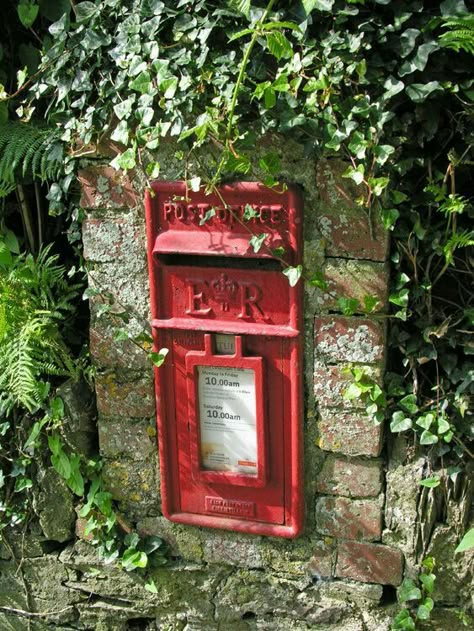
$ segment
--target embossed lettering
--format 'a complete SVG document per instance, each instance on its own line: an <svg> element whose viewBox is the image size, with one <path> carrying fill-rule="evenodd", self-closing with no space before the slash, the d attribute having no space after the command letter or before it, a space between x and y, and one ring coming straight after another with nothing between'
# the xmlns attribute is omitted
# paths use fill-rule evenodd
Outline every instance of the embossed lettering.
<svg viewBox="0 0 474 631"><path fill-rule="evenodd" d="M253 318L253 311L256 310L263 317L264 313L259 304L259 301L262 297L262 291L257 285L251 284L240 284L240 304L241 310L238 317L242 319L246 319Z"/></svg>
<svg viewBox="0 0 474 631"><path fill-rule="evenodd" d="M207 291L207 283L204 281L187 280L188 298L188 307L185 312L189 315L197 315L201 316L210 314L213 310L208 306Z"/></svg>

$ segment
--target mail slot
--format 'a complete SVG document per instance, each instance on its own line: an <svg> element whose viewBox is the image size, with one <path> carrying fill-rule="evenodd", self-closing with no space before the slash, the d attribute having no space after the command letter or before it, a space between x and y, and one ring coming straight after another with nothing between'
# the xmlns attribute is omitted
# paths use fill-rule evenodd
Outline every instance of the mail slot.
<svg viewBox="0 0 474 631"><path fill-rule="evenodd" d="M281 193L256 183L243 182L223 186L213 195L188 191L184 182L155 182L146 196L146 208L152 323L155 347L169 349L165 363L155 372L163 515L179 523L281 537L295 537L302 531L304 503L302 485L302 284L291 287L282 269L300 264L302 253L301 225L302 203L298 189L290 187ZM261 248L251 246L251 237L261 237Z"/></svg>

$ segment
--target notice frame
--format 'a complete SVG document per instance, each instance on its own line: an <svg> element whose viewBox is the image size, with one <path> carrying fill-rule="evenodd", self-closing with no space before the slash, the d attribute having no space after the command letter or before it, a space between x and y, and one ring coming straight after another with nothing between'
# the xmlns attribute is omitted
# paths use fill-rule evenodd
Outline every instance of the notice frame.
<svg viewBox="0 0 474 631"><path fill-rule="evenodd" d="M189 351L186 355L186 368L188 387L189 433L192 476L201 482L252 487L264 487L267 482L267 453L265 433L263 357L243 356L243 341L240 335L235 335L235 353L227 355L214 355L212 345L212 336L205 333L205 351ZM225 432L225 423L229 424L237 423L236 436L243 432L251 432L253 420L247 418L247 427L244 426L244 420L239 417L237 422L231 416L229 420L225 406L209 405L209 398L212 394L209 383L203 385L204 380L208 381L212 375L223 376L216 381L215 387L219 387L219 382L224 382L228 393L237 383L229 382L234 374L241 384L243 377L252 399L254 392L256 445L252 444L248 447L252 454L251 461L244 463L239 471L219 470L218 459L211 454L206 463L206 457L203 453L202 436L209 436L210 426L207 419L201 419L201 413L217 415L217 423L223 415L221 426ZM235 400L236 409L239 409L239 401ZM256 464L253 458L254 453L256 457Z"/></svg>

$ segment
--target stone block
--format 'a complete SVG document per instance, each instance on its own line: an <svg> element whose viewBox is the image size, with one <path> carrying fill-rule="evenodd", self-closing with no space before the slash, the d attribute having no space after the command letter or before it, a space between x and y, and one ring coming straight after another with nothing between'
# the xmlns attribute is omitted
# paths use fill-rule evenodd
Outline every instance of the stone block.
<svg viewBox="0 0 474 631"><path fill-rule="evenodd" d="M319 493L352 497L369 497L378 495L381 491L382 485L382 462L378 460L347 459L329 455L325 461L321 471L316 481L316 489Z"/></svg>
<svg viewBox="0 0 474 631"><path fill-rule="evenodd" d="M61 433L64 440L71 449L87 457L91 457L97 450L97 437L96 414L95 396L93 391L89 385L83 380L77 381L70 379L58 388L57 393L62 399L64 403L66 413L61 426Z"/></svg>
<svg viewBox="0 0 474 631"><path fill-rule="evenodd" d="M314 388L314 395L319 407L323 407L351 409L364 409L366 405L359 399L346 400L344 394L354 380L350 372L351 364L327 365L321 362L316 361L313 378ZM382 381L382 372L380 366L362 365L356 366L361 369L372 379L380 385Z"/></svg>
<svg viewBox="0 0 474 631"><path fill-rule="evenodd" d="M246 535L234 533L226 533L218 531L209 531L203 540L204 562L245 567L252 569L263 567L263 561L261 551L261 538L250 535Z"/></svg>
<svg viewBox="0 0 474 631"><path fill-rule="evenodd" d="M321 409L317 423L318 437L317 441L320 448L327 451L331 451L351 456L378 456L382 448L382 425L377 425L363 413L354 413L325 409Z"/></svg>
<svg viewBox="0 0 474 631"><path fill-rule="evenodd" d="M155 419L134 419L118 417L106 417L101 415L98 427L100 451L102 455L108 458L114 458L123 455L130 459L139 461L149 456L152 452L157 451Z"/></svg>
<svg viewBox="0 0 474 631"><path fill-rule="evenodd" d="M97 407L99 414L109 417L130 418L146 418L155 416L155 400L152 375L138 375L134 381L112 372L97 373L95 380L97 400Z"/></svg>
<svg viewBox="0 0 474 631"><path fill-rule="evenodd" d="M311 558L308 564L308 573L315 578L324 578L331 577L333 573L336 549L333 538L327 537L325 539L317 542L314 547Z"/></svg>
<svg viewBox="0 0 474 631"><path fill-rule="evenodd" d="M108 166L92 166L80 170L78 174L78 179L81 186L82 192L80 203L82 208L93 209L112 209L116 208L135 207L139 202L139 198L137 193L134 189L130 176L122 171L116 170L112 167Z"/></svg>
<svg viewBox="0 0 474 631"><path fill-rule="evenodd" d="M91 214L87 216L82 225L82 229L84 248L84 257L88 262L103 263L111 263L114 267L115 274L123 273L122 264L132 266L134 270L138 263L146 265L146 246L144 218L138 218L134 212L128 211L115 215L103 215ZM114 276L109 280L114 281Z"/></svg>
<svg viewBox="0 0 474 631"><path fill-rule="evenodd" d="M36 499L35 509L39 517L39 522L46 539L61 542L69 541L73 536L73 528L76 515L73 506L73 496L66 483L52 467L40 472L38 477L41 490Z"/></svg>
<svg viewBox="0 0 474 631"><path fill-rule="evenodd" d="M377 301L376 306L371 307L371 312L380 312L386 310L388 298L388 268L385 263L346 259L327 259L323 269L324 277L328 285L327 290L321 291L316 301L320 308L332 310L342 311L337 299L344 298L357 300L355 311L363 314L368 311L365 299L369 298Z"/></svg>
<svg viewBox="0 0 474 631"><path fill-rule="evenodd" d="M383 361L385 346L385 326L380 322L366 318L334 316L315 317L315 353L316 361L328 364L340 362L375 363Z"/></svg>
<svg viewBox="0 0 474 631"><path fill-rule="evenodd" d="M114 499L119 502L121 511L128 518L132 520L143 519L148 516L155 516L159 513L160 505L158 466L158 458L157 453L152 452L149 457L139 462L129 459L106 460L103 469L103 477L105 489L111 493Z"/></svg>
<svg viewBox="0 0 474 631"><path fill-rule="evenodd" d="M336 576L344 578L349 578L365 582L398 586L401 582L403 569L403 556L400 550L379 544L366 543L351 541L339 543L338 550L338 557L336 567Z"/></svg>
<svg viewBox="0 0 474 631"><path fill-rule="evenodd" d="M94 364L99 370L108 368L138 370L147 370L152 373L152 365L146 354L151 350L151 346L142 343L143 351L135 343L128 339L117 341L116 336L118 325L109 315L104 314L99 319L96 315L98 303L91 301L90 305L91 311L91 324L89 334L89 347ZM120 323L133 335L137 335L142 329L141 324L132 318L127 325Z"/></svg>
<svg viewBox="0 0 474 631"><path fill-rule="evenodd" d="M362 187L357 186L351 179L341 177L350 164L339 160L320 160L316 172L316 178L320 200L320 207L317 214L318 227L322 235L326 240L326 255L334 257L359 258L377 261L383 261L387 258L389 241L389 233L384 229L379 213L375 208L370 211L356 202L365 192Z"/></svg>
<svg viewBox="0 0 474 631"><path fill-rule="evenodd" d="M357 500L341 497L323 497L316 500L316 529L323 534L345 539L376 541L380 539L382 527L382 510L380 500Z"/></svg>

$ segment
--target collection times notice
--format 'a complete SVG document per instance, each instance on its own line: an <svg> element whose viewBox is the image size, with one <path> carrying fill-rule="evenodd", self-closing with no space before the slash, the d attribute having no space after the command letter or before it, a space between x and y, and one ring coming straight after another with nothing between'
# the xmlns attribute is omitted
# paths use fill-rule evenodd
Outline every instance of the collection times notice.
<svg viewBox="0 0 474 631"><path fill-rule="evenodd" d="M228 367L198 366L198 386L201 452L201 460L203 468L208 470L252 474L257 474L256 394L255 389L255 371L250 369L236 369Z"/></svg>

